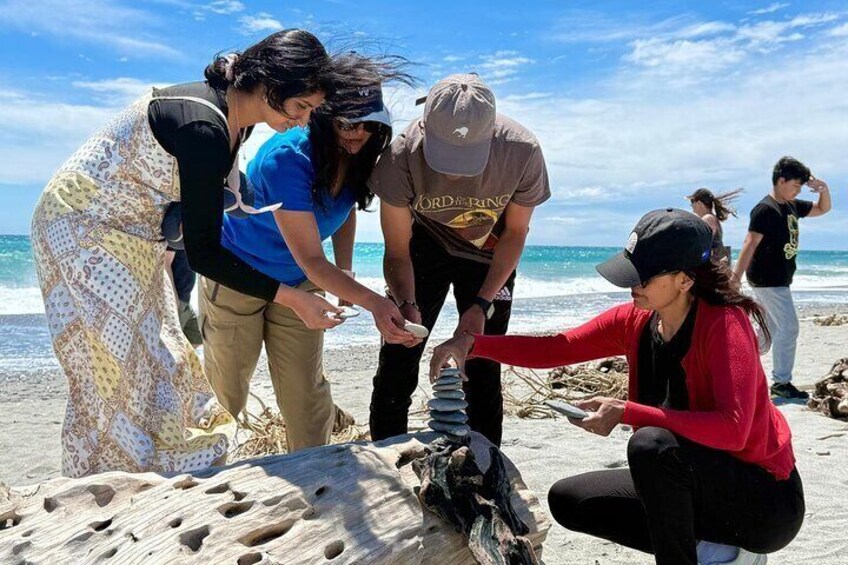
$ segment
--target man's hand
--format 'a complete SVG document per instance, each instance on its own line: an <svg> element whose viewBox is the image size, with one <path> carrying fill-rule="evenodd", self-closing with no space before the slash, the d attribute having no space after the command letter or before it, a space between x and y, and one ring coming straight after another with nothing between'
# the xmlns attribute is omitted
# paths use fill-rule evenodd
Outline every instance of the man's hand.
<svg viewBox="0 0 848 565"><path fill-rule="evenodd" d="M460 318L456 329L453 335L457 336L465 334L483 334L486 320L485 314L479 305L474 304L464 312Z"/></svg>
<svg viewBox="0 0 848 565"><path fill-rule="evenodd" d="M422 323L421 313L417 306L416 306L407 302L400 308L400 311L405 320L406 320L419 325ZM415 347L416 346L423 342L423 338L419 338L408 332L403 332L408 336L402 340L394 340L386 338L386 342L394 344L399 344L409 348Z"/></svg>
<svg viewBox="0 0 848 565"><path fill-rule="evenodd" d="M811 176L806 184L810 188L812 192L818 194L824 192L829 191L829 188L826 182L820 179Z"/></svg>

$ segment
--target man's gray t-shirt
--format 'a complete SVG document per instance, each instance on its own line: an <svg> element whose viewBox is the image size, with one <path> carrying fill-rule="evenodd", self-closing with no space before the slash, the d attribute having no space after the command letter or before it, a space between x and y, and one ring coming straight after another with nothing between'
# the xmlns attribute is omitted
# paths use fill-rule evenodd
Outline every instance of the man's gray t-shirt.
<svg viewBox="0 0 848 565"><path fill-rule="evenodd" d="M410 207L415 221L424 227L451 255L487 263L491 261L498 238L503 229L503 212L510 202L527 207L535 207L551 197L546 165L538 141L531 132L513 120L499 114L496 118L492 143L486 168L481 175L453 179L430 168L426 163L423 152L423 122L418 118L383 152L368 182L372 191L390 206Z"/></svg>

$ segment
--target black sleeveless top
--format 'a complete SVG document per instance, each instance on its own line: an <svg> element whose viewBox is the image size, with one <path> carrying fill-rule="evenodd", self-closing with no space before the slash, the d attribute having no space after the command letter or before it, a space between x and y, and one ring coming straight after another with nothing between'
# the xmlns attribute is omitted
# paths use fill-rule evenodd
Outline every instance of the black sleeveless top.
<svg viewBox="0 0 848 565"><path fill-rule="evenodd" d="M224 180L231 168L237 155L230 150L230 141L227 122L214 110L199 102L188 100L155 100L167 96L186 96L206 100L228 115L225 91L213 89L203 81L154 90L154 97L148 108L148 118L153 135L164 149L178 161L182 208L182 225L186 255L193 271L235 290L270 302L274 300L280 283L244 262L220 243L224 209ZM252 132L250 127L245 133L245 137Z"/></svg>

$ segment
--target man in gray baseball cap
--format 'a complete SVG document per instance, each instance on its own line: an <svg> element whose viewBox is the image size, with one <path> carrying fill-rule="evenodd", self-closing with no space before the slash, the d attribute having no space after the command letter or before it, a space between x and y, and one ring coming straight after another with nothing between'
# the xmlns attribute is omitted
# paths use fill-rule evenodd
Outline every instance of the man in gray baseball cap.
<svg viewBox="0 0 848 565"><path fill-rule="evenodd" d="M551 196L544 157L536 137L520 124L496 112L495 98L490 89L476 74L456 74L437 82L427 95L423 116L413 121L383 154L367 184L381 199L381 222L385 243L384 274L389 291L406 319L433 329L451 285L460 317L455 333L505 334L508 329L516 267L524 247L533 209ZM406 433L411 396L418 383L418 368L425 344L420 338L400 343L383 343L372 395L370 425L374 440ZM469 426L496 444L500 444L503 412L499 364L486 360L471 360L466 365L468 380L464 385Z"/></svg>
<svg viewBox="0 0 848 565"><path fill-rule="evenodd" d="M482 174L488 162L496 116L494 95L476 74L453 75L437 83L427 97L423 120L424 129L423 144L426 162L432 169L440 173L461 176L476 176Z"/></svg>

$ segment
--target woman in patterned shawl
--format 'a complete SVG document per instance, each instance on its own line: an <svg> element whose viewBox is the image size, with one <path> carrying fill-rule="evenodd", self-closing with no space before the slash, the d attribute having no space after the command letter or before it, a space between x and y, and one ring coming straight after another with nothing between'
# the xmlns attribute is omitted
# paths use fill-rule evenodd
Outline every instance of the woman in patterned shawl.
<svg viewBox="0 0 848 565"><path fill-rule="evenodd" d="M73 154L48 183L36 207L32 223L33 250L55 352L69 381L69 397L62 435L62 474L75 477L111 470L173 472L199 470L225 458L228 438L215 428L229 417L216 418L217 407L195 352L181 333L172 290L162 268L165 246L160 225L167 205L181 200L184 243L192 270L241 292L291 307L309 327L324 328L340 323L324 314L338 310L320 296L284 286L249 266L219 244L225 189L238 194L237 152L255 124L266 123L277 132L308 123L311 111L332 94L336 81L332 61L317 38L302 30L283 30L239 53L218 57L205 71L206 80L152 91L113 119ZM258 212L238 201L244 211Z"/></svg>

